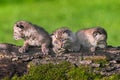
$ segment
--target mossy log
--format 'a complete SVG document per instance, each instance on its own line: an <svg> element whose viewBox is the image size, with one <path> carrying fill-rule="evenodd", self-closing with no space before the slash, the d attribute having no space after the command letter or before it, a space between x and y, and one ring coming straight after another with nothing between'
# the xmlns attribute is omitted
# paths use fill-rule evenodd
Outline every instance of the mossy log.
<svg viewBox="0 0 120 80"><path fill-rule="evenodd" d="M21 46L17 46L12 44L4 44L2 45L7 45L7 47L5 46L0 47L0 79L1 79L6 76L11 77L15 74L17 74L19 76L24 75L22 74L27 73L28 69L29 69L31 64L35 65L39 65L51 63L54 64L58 64L64 61L67 61L76 66L83 65L87 65L93 67L91 68L101 67L101 63L95 63L100 60L101 61L106 61L109 63L105 63L101 70L97 70L93 69L94 72L99 73L103 75L107 75L107 76L112 74L119 73L120 73L120 47L114 47L110 46L105 49L98 49L94 52L84 51L85 50L78 52L71 52L65 53L61 55L57 56L51 51L51 54L49 55L43 55L39 48L37 47L30 47L28 52L20 54L18 50L20 47Z"/></svg>

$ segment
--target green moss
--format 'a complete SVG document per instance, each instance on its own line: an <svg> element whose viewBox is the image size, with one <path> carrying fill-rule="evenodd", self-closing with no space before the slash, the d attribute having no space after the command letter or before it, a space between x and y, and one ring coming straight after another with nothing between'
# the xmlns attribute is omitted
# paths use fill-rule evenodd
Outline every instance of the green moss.
<svg viewBox="0 0 120 80"><path fill-rule="evenodd" d="M116 74L106 77L102 78L102 80L120 80L120 74Z"/></svg>
<svg viewBox="0 0 120 80"><path fill-rule="evenodd" d="M80 66L81 67L71 69L68 73L69 79L72 80L70 79L75 80L93 80L98 78L98 80L101 76L101 75L93 73L91 68L90 67Z"/></svg>
<svg viewBox="0 0 120 80"><path fill-rule="evenodd" d="M28 74L27 74L22 77L16 77L16 76L11 79L13 80L17 80L15 79L22 80L66 80L67 79L66 72L67 74L67 70L68 72L71 67L71 64L66 62L64 62L62 63L57 65L49 64L42 65L36 66L31 67Z"/></svg>
<svg viewBox="0 0 120 80"><path fill-rule="evenodd" d="M107 76L103 76L99 74L97 74L93 72L93 68L92 68L89 66L82 66L76 67L72 64L71 64L68 62L63 62L60 64L55 64L57 65L51 64L47 64L35 66L33 66L30 68L28 73L23 76L19 77L16 76L16 75L10 80L119 80L120 78L120 74L116 74L109 76L105 77ZM9 80L9 78L7 77L3 80Z"/></svg>
<svg viewBox="0 0 120 80"><path fill-rule="evenodd" d="M104 64L110 63L106 60L97 60L92 62L100 64L100 67L104 67L106 65Z"/></svg>

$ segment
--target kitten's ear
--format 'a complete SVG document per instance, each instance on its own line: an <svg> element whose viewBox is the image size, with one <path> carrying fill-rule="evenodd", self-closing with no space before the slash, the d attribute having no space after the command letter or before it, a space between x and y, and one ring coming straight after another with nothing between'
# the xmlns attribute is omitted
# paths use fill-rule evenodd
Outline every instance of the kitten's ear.
<svg viewBox="0 0 120 80"><path fill-rule="evenodd" d="M54 34L53 34L48 35L52 38L53 36L54 38Z"/></svg>
<svg viewBox="0 0 120 80"><path fill-rule="evenodd" d="M66 30L65 33L67 33L70 37L72 32L70 30Z"/></svg>
<svg viewBox="0 0 120 80"><path fill-rule="evenodd" d="M94 31L96 32L93 32L93 37L97 37L95 36L102 34L98 31Z"/></svg>
<svg viewBox="0 0 120 80"><path fill-rule="evenodd" d="M49 35L51 36L55 35L53 34L53 33Z"/></svg>
<svg viewBox="0 0 120 80"><path fill-rule="evenodd" d="M65 30L64 33L70 33L70 30Z"/></svg>
<svg viewBox="0 0 120 80"><path fill-rule="evenodd" d="M24 26L21 24L20 24L15 25L21 29L24 29Z"/></svg>
<svg viewBox="0 0 120 80"><path fill-rule="evenodd" d="M51 38L55 38L56 36L57 35L51 34L50 33Z"/></svg>

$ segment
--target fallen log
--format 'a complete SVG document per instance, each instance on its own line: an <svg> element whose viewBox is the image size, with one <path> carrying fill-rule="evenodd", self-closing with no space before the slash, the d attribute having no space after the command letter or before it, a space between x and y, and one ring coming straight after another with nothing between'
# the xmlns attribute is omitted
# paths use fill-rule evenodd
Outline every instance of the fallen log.
<svg viewBox="0 0 120 80"><path fill-rule="evenodd" d="M120 73L120 47L108 47L105 49L98 49L94 52L84 51L85 50L78 52L70 52L60 55L56 56L51 50L51 54L49 56L47 55L43 55L42 53L38 47L30 47L28 52L20 54L18 50L20 47L21 46L17 46L12 44L2 44L2 48L0 44L0 79L1 79L7 76L11 78L13 76L16 74L19 76L21 76L27 72L30 67L29 63L32 63L34 65L39 65L51 63L54 64L58 64L62 62L63 61L67 61L75 65L75 66L84 65L88 65L94 68L95 67L99 67L102 65L98 63L95 63L96 60L107 60L109 63L106 64L101 71L92 70L94 71L94 72L109 76L109 75L117 73Z"/></svg>

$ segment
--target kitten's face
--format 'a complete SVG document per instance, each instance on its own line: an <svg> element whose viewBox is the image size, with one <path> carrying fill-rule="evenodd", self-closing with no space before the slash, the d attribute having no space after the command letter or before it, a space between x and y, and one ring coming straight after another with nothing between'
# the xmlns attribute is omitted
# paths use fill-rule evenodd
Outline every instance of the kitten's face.
<svg viewBox="0 0 120 80"><path fill-rule="evenodd" d="M101 48L105 48L107 45L107 40L106 42L107 38L107 34L102 32L97 31L93 33L93 37L94 37L97 43L97 46Z"/></svg>
<svg viewBox="0 0 120 80"><path fill-rule="evenodd" d="M61 36L57 35L53 35L52 38L52 42L53 46L59 49L61 48L65 48L69 47L69 46L71 43L71 37L66 33L62 34Z"/></svg>
<svg viewBox="0 0 120 80"><path fill-rule="evenodd" d="M94 31L93 36L97 42L106 41L107 37L104 33L99 32L95 32Z"/></svg>
<svg viewBox="0 0 120 80"><path fill-rule="evenodd" d="M17 40L22 39L23 35L23 31L24 27L21 25L15 24L14 27L14 31L13 36L15 40Z"/></svg>
<svg viewBox="0 0 120 80"><path fill-rule="evenodd" d="M28 31L30 27L31 23L24 21L18 21L20 22L16 22L14 26L14 35L13 36L15 40L24 39L26 34L27 35L32 34L29 32Z"/></svg>

